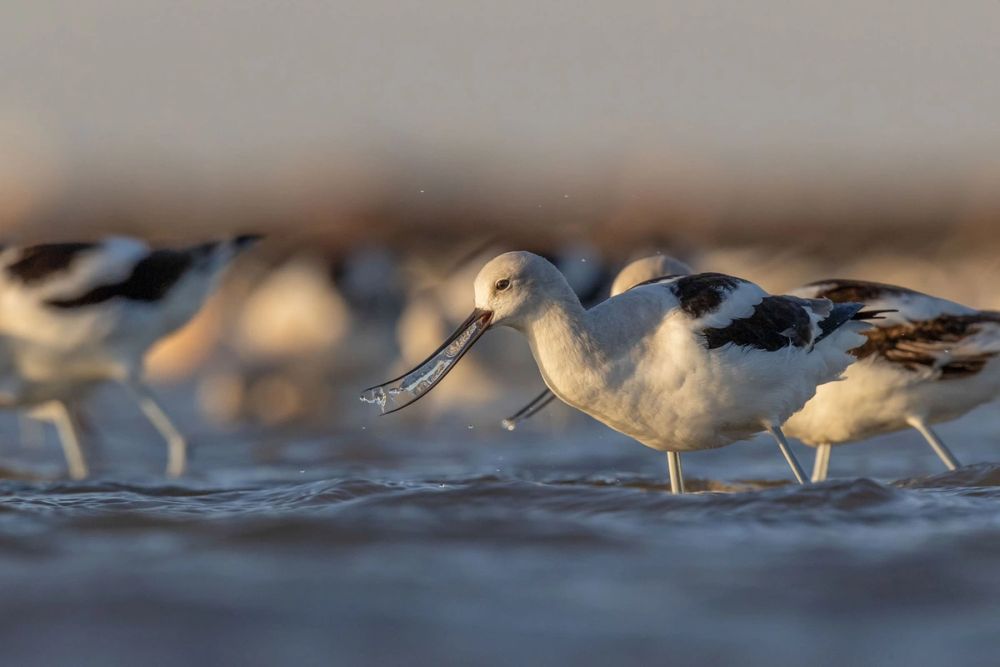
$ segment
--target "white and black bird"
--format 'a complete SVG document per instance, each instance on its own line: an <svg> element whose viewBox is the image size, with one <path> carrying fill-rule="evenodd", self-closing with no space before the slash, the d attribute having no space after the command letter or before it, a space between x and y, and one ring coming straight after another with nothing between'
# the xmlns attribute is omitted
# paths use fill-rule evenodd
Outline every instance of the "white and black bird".
<svg viewBox="0 0 1000 667"><path fill-rule="evenodd" d="M694 272L688 264L667 254L660 253L633 260L620 270L612 282L608 296L614 297L641 283L648 282L657 278L664 278L674 276L690 275ZM502 420L501 425L509 431L515 430L517 425L539 413L555 400L555 396L547 387L526 405L514 414ZM589 302L581 297L581 303L587 308L599 302L595 297Z"/></svg>
<svg viewBox="0 0 1000 667"><path fill-rule="evenodd" d="M71 477L80 479L88 474L69 404L82 396L90 386L109 381L119 383L130 392L147 418L168 443L168 475L182 475L186 465L186 441L155 399L142 377L144 356L155 343L188 323L202 306L230 261L258 237L244 235L235 239L180 249L153 249L138 239L114 237L95 243L68 243L3 247L0 256L0 407L33 409L38 417L52 420L58 429Z"/></svg>
<svg viewBox="0 0 1000 667"><path fill-rule="evenodd" d="M814 398L785 424L787 433L817 448L813 474L814 482L827 477L831 447L910 427L918 430L949 469L958 468L958 461L932 429L931 424L953 420L1000 395L1000 313L973 309L958 303L897 286L857 280L823 280L795 291L799 296L865 304L866 308L890 311L865 333L866 341L852 352L858 359L846 372L843 381L822 386Z"/></svg>
<svg viewBox="0 0 1000 667"><path fill-rule="evenodd" d="M400 351L399 372L423 361L427 351L450 333L468 315L464 297L482 265L501 251L495 247L488 249L477 248L443 269L432 261L423 261L404 309L397 322L397 339ZM433 419L445 415L467 414L482 410L492 412L512 387L519 387L536 372L528 350L514 332L501 330L483 342L454 373L453 378L424 403L420 417ZM552 253L541 255L559 269L582 303L588 307L604 298L610 278L600 253L589 244L573 243L555 248Z"/></svg>
<svg viewBox="0 0 1000 667"><path fill-rule="evenodd" d="M803 475L784 439L780 425L811 398L820 384L836 379L853 360L847 351L864 343L861 305L771 295L747 280L720 274L701 274L668 278L640 285L587 311L557 269L544 259L526 252L505 253L487 263L474 281L475 311L433 355L408 374L364 391L362 401L378 404L383 414L404 408L428 393L491 326L507 326L524 333L547 386L563 401L653 449L667 452L672 491L684 492L679 453L723 447L766 430L772 433L802 482Z"/></svg>

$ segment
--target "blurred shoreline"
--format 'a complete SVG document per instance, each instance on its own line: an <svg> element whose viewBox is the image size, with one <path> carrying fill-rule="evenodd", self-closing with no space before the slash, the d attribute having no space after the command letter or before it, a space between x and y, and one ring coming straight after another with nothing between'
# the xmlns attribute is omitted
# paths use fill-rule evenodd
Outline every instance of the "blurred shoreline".
<svg viewBox="0 0 1000 667"><path fill-rule="evenodd" d="M65 169L35 165L19 178L14 164L0 170L9 174L0 203L0 232L8 242L34 242L95 237L118 232L173 242L247 230L273 234L293 243L318 244L336 253L371 245L385 245L400 250L425 249L483 240L528 247L585 239L612 254L628 255L640 247L667 247L681 254L721 247L768 246L817 258L896 251L951 256L995 250L1000 244L1000 168L971 165L950 170L900 161L893 165L802 165L772 160L758 167L632 159L546 165L538 160L451 154L438 158L382 160L351 154L339 159L333 154L278 160L224 172L181 168L180 164L122 160L109 167L107 161Z"/></svg>

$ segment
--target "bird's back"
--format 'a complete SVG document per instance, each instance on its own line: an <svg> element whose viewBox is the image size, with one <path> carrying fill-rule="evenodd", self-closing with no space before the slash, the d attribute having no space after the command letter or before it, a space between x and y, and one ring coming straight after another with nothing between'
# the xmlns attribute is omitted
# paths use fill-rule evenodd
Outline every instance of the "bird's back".
<svg viewBox="0 0 1000 667"><path fill-rule="evenodd" d="M851 280L826 280L800 288L799 294L827 298L839 303L848 300L860 302L867 308L885 311L866 334L867 340L856 352L857 357L893 365L914 374L914 379L935 380L958 379L980 372L990 360L1000 354L1000 314L979 310L945 299L901 287L874 282Z"/></svg>
<svg viewBox="0 0 1000 667"><path fill-rule="evenodd" d="M242 239L178 249L153 250L139 240L116 237L93 243L55 244L5 248L0 254L0 334L11 341L19 357L36 366L49 367L51 374L69 375L78 367L81 373L100 373L105 365L137 365L147 350L158 340L185 324L198 312L221 270L247 241Z"/></svg>
<svg viewBox="0 0 1000 667"><path fill-rule="evenodd" d="M635 420L638 432L629 434L656 448L698 449L724 445L760 431L766 421L782 421L811 398L817 385L837 378L852 360L847 351L865 341L858 333L866 324L853 321L826 299L808 300L790 296L771 295L749 281L721 274L696 274L655 280L639 285L588 312L600 349L615 350L614 357L603 361L608 384L620 383L622 392L607 392L613 405L604 412L629 416L612 425L627 432L627 419Z"/></svg>
<svg viewBox="0 0 1000 667"><path fill-rule="evenodd" d="M102 338L114 329L119 315L106 308L102 310L70 307L71 303L106 285L118 284L127 279L137 264L151 253L147 245L134 239L114 238L97 243L63 243L4 248L0 258L0 331L17 340L31 341L57 349L75 347L84 341Z"/></svg>
<svg viewBox="0 0 1000 667"><path fill-rule="evenodd" d="M810 444L848 442L907 427L910 417L920 417L932 422L952 419L993 398L1000 389L1000 315L970 308L961 304L894 285L854 280L826 280L800 288L796 293L805 297L828 298L838 302L849 300L863 303L866 309L885 310L865 333L864 343L851 350L857 362L846 371L845 381L821 387L815 398L787 422L788 433Z"/></svg>

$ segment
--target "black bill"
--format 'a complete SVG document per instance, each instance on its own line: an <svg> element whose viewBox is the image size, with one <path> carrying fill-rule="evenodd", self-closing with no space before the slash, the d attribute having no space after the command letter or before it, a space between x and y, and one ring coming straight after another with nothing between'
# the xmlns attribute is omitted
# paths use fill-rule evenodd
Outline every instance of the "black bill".
<svg viewBox="0 0 1000 667"><path fill-rule="evenodd" d="M554 400L555 396L549 389L545 389L535 398L523 408L513 415L501 421L501 425L508 431L514 431L519 423L530 418L534 415L542 410Z"/></svg>
<svg viewBox="0 0 1000 667"><path fill-rule="evenodd" d="M442 345L426 360L414 369L398 378L365 390L360 397L363 402L378 404L382 415L397 411L413 403L426 394L441 381L491 325L492 312L477 308Z"/></svg>

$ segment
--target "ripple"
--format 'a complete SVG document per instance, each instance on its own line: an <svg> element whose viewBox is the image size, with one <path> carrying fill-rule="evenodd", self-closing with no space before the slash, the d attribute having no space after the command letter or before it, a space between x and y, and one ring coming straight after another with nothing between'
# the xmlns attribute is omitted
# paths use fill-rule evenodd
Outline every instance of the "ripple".
<svg viewBox="0 0 1000 667"><path fill-rule="evenodd" d="M144 485L109 482L30 484L5 485L6 495L0 497L0 511L54 514L68 517L112 513L116 514L131 513L186 516L197 515L228 517L237 514L290 512L316 507L324 508L371 494L388 492L401 487L398 483L348 478L344 479L233 488L202 488L179 485Z"/></svg>
<svg viewBox="0 0 1000 667"><path fill-rule="evenodd" d="M923 489L1000 487L1000 465L992 463L983 463L963 467L955 470L928 476L913 478L898 481L894 484L900 488Z"/></svg>

